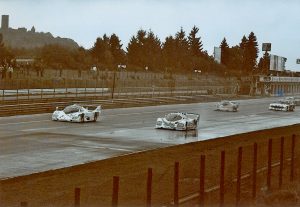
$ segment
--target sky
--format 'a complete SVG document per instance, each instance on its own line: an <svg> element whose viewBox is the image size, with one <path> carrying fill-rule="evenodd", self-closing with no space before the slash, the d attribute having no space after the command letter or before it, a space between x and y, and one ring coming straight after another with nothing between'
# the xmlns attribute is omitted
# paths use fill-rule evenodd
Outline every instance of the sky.
<svg viewBox="0 0 300 207"><path fill-rule="evenodd" d="M248 36L251 31L255 32L259 45L260 52L262 43L267 42L273 43L271 54L287 57L286 69L300 72L300 64L296 65L296 59L300 58L300 0L50 0L0 0L0 15L8 14L11 28L25 27L29 29L34 25L37 32L50 32L55 36L65 37L73 39L80 45L88 49L92 47L97 37L114 33L118 35L122 42L125 50L131 37L140 29L151 30L163 41L168 35L174 35L182 27L187 35L194 25L198 27L204 50L207 50L211 56L214 46L219 46L223 38L227 39L229 46L238 45L243 36Z"/></svg>

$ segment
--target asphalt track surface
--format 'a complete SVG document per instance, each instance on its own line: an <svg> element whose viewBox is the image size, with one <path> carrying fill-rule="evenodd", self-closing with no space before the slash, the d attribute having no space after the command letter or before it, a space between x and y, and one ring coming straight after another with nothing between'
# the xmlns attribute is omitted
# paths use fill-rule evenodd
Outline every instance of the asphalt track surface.
<svg viewBox="0 0 300 207"><path fill-rule="evenodd" d="M0 118L0 179L4 179L44 171L56 169L89 162L151 149L216 138L225 136L275 127L295 124L299 122L300 111L297 107L294 112L268 111L268 105L277 98L266 98L262 99L240 100L240 110L237 112L224 112L214 111L216 102L156 106L113 109L104 110L100 119L96 122L84 123L77 123L59 122L51 121L51 114L27 115L23 116L3 117ZM186 132L154 129L155 124L157 117L162 117L169 112L191 112L200 114L200 122L197 130Z"/></svg>

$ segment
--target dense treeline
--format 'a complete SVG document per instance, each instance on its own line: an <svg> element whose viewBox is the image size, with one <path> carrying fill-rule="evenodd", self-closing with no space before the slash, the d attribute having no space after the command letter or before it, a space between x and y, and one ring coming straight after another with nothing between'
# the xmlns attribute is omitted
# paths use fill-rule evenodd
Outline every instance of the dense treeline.
<svg viewBox="0 0 300 207"><path fill-rule="evenodd" d="M83 69L90 69L93 65L102 70L112 70L116 69L118 65L127 65L128 70L142 71L146 70L158 72L177 73L191 73L195 71L206 74L235 75L239 76L244 75L268 73L269 65L269 54L265 53L263 57L257 62L259 50L256 36L252 31L247 37L243 36L240 43L230 48L225 37L221 42L220 47L222 52L221 57L221 64L215 62L213 56L209 56L206 50L203 49L203 44L201 38L198 33L200 29L194 26L188 34L181 28L176 34L166 37L163 42L151 30L147 31L142 29L130 38L128 45L125 48L117 35L113 34L109 36L105 34L101 37L97 38L92 48L88 49L81 47L74 49L69 49L59 45L47 45L41 48L29 49L7 49L2 42L2 36L0 36L0 64L10 63L14 57L33 57L37 60L36 64L43 68L74 69L82 70Z"/></svg>

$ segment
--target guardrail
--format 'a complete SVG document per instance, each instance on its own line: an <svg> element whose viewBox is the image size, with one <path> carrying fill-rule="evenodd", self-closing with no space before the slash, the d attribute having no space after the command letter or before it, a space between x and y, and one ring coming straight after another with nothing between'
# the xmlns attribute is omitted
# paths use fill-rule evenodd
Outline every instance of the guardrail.
<svg viewBox="0 0 300 207"><path fill-rule="evenodd" d="M295 181L295 173L296 165L295 163L296 155L295 151L296 147L296 135L292 135L292 137L276 139L267 139L267 145L260 145L263 151L267 151L267 162L259 168L258 164L265 160L261 155L261 151L258 151L258 143L254 142L252 146L251 166L245 166L244 161L244 147L242 146L238 147L236 154L228 153L228 158L236 161L235 169L229 169L235 171L235 175L228 175L228 170L232 165L227 165L226 150L221 150L218 168L214 170L219 172L219 177L214 180L218 180L218 184L208 179L206 172L211 170L207 164L210 162L216 162L216 160L207 160L205 153L200 155L198 164L199 170L199 182L197 182L197 192L189 192L179 193L182 186L181 173L183 169L182 163L175 161L173 167L173 177L172 182L173 190L171 193L173 196L173 200L165 203L153 203L153 195L155 187L153 180L157 180L156 176L161 176L155 174L155 168L149 167L146 173L143 189L145 189L143 198L144 202L143 206L152 207L150 206L177 207L188 203L188 206L197 205L201 207L213 205L224 206L227 204L231 206L240 206L243 202L248 201L247 205L253 204L261 192L257 189L265 188L265 191L271 192L271 190L283 188L284 184L289 185ZM121 174L112 177L111 182L111 207L117 207L120 203L120 188L124 188L119 180L125 181ZM86 188L75 187L73 197L73 204L70 203L69 206L80 207L83 203L80 195L85 193ZM279 155L274 154L274 141L279 141ZM30 207L30 202L22 201L19 206ZM209 195L213 193L213 198L209 201ZM226 203L226 196L231 198ZM247 172L242 168L251 169ZM186 196L180 197L183 193ZM289 147L285 143L290 143ZM276 173L272 172L276 169ZM122 202L120 206L124 206Z"/></svg>

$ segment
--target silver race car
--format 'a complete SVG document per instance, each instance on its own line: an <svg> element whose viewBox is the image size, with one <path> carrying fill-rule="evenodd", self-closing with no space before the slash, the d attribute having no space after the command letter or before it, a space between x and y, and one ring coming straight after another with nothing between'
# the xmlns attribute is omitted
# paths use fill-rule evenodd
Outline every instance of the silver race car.
<svg viewBox="0 0 300 207"><path fill-rule="evenodd" d="M280 100L276 102L270 104L269 106L269 110L280 111L294 111L295 107L295 103L293 101L286 99L282 99L284 100Z"/></svg>
<svg viewBox="0 0 300 207"><path fill-rule="evenodd" d="M192 130L197 129L198 124L200 117L200 115L198 114L190 113L174 112L176 113L170 113L166 115L166 116L162 118L158 118L156 122L156 126L155 128L159 129L163 129L182 130Z"/></svg>
<svg viewBox="0 0 300 207"><path fill-rule="evenodd" d="M216 111L226 111L237 112L239 107L239 103L232 101L225 100L223 101L222 101L216 105Z"/></svg>
<svg viewBox="0 0 300 207"><path fill-rule="evenodd" d="M52 115L52 120L54 121L58 121L77 122L95 122L98 118L101 113L102 109L101 105L96 107L97 108L93 110L89 110L89 109L84 107L77 104L75 104L65 107L65 109L59 111L57 106L56 109Z"/></svg>

